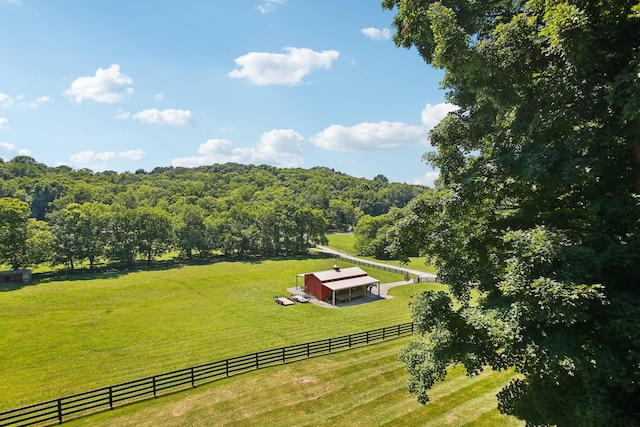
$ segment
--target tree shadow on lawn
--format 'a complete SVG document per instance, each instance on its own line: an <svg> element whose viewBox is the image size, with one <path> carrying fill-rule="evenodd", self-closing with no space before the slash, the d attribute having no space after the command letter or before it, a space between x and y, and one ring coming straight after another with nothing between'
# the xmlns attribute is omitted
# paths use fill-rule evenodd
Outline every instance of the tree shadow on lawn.
<svg viewBox="0 0 640 427"><path fill-rule="evenodd" d="M0 293L17 291L26 287L53 282L72 282L99 279L108 279L122 277L133 272L150 271L162 271L176 269L188 266L210 265L222 262L236 262L252 264L261 264L266 261L304 261L312 259L331 259L331 256L323 253L311 253L298 255L265 257L231 257L219 256L203 258L194 258L190 260L179 258L170 260L154 261L150 263L143 261L137 262L133 265L128 267L113 265L98 266L92 270L88 268L69 270L62 270L38 273L33 273L31 283L9 282L0 283Z"/></svg>
<svg viewBox="0 0 640 427"><path fill-rule="evenodd" d="M62 270L46 272L33 273L31 282L27 283L12 282L0 283L0 293L5 292L17 291L23 288L48 283L53 281L60 282L68 282L115 278L124 276L133 272L144 271L159 271L180 268L184 265L172 262L158 261L152 264L142 263L129 267L105 266L96 267L92 270L88 268L69 270Z"/></svg>

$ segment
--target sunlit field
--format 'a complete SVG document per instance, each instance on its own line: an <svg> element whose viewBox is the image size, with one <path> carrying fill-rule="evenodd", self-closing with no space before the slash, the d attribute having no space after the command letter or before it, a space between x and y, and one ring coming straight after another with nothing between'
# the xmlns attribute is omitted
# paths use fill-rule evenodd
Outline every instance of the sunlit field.
<svg viewBox="0 0 640 427"><path fill-rule="evenodd" d="M253 352L382 327L410 321L408 305L411 294L441 285L433 284L417 284L392 289L393 299L333 309L306 304L283 307L274 303L273 295L286 294L287 288L295 286L295 274L329 269L336 260L318 255L297 259L244 262L227 262L151 271L125 272L70 276L64 279L37 282L28 286L3 288L0 299L0 411L125 381ZM369 270L369 274L385 283L397 281L400 276L378 270Z"/></svg>
<svg viewBox="0 0 640 427"><path fill-rule="evenodd" d="M509 372L486 372L476 377L466 377L462 368L452 368L445 382L436 385L431 392L431 402L425 406L420 405L414 396L407 393L404 366L397 359L398 351L408 340L399 339L345 352L252 372L172 395L106 412L64 424L71 426L218 426L222 425L243 426L498 426L520 426L525 424L514 418L501 415L497 409L496 393L513 375Z"/></svg>

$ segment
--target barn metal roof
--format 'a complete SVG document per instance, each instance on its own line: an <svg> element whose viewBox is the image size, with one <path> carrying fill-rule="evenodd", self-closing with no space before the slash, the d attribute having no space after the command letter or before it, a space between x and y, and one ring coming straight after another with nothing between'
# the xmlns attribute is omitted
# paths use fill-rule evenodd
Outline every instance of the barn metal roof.
<svg viewBox="0 0 640 427"><path fill-rule="evenodd" d="M326 282L322 285L334 291L352 288L365 285L378 284L380 283L380 281L370 276L364 276L362 277L358 277L331 282Z"/></svg>
<svg viewBox="0 0 640 427"><path fill-rule="evenodd" d="M331 281L351 278L355 276L360 276L368 274L359 267L351 267L343 269L336 270L329 270L311 273L315 276L322 282Z"/></svg>

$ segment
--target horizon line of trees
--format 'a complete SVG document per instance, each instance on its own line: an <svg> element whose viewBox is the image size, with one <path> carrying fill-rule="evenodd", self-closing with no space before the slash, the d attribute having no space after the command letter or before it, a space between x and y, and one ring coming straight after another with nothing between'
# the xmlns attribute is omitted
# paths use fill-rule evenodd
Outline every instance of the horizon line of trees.
<svg viewBox="0 0 640 427"><path fill-rule="evenodd" d="M404 206L417 195L425 191L425 187L390 182L380 174L372 180L357 178L326 168L290 169L229 163L195 168L155 168L152 172L118 173L110 171L95 173L89 170L73 170L65 166L51 168L28 156L18 156L8 162L0 162L0 263L16 269L45 264L62 265L71 270L87 263L92 270L97 264L106 263L129 267L141 260L149 263L167 253L177 251L183 259L204 258L217 253L230 257L279 256L302 254L315 245L327 242L327 230L352 230L362 217L385 215L391 208Z"/></svg>
<svg viewBox="0 0 640 427"><path fill-rule="evenodd" d="M145 207L128 208L119 204L109 205L99 202L72 203L47 215L46 221L31 218L28 203L15 198L0 198L0 263L7 264L14 270L43 264L62 265L71 270L87 263L92 270L102 262L129 268L142 259L149 264L157 258L172 251L178 251L180 257L189 260L196 258L207 258L214 254L221 254L228 257L283 256L302 254L315 245L328 243L325 232L328 224L321 211L279 200L257 206L252 204L235 205L229 212L209 214L201 207L194 205L184 205L170 211L157 207Z"/></svg>

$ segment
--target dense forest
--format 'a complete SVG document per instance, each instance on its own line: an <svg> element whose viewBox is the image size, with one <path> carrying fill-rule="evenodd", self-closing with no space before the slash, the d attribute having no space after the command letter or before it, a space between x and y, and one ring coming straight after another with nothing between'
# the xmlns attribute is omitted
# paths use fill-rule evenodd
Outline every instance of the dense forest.
<svg viewBox="0 0 640 427"><path fill-rule="evenodd" d="M28 156L19 156L7 161L0 159L0 262L14 269L44 264L63 266L72 270L83 264L93 268L100 263L128 267L141 260L149 262L170 251L177 251L184 259L205 258L216 254L232 257L291 255L303 253L314 244L326 242L327 230L345 230L353 228L360 218L387 215L391 208L400 208L425 191L425 187L400 183L391 183L381 174L372 179L357 178L327 168L289 169L228 163L193 168L173 167L158 167L149 172L142 170L119 173L112 171L94 172L87 169L75 170L67 166L49 167Z"/></svg>

